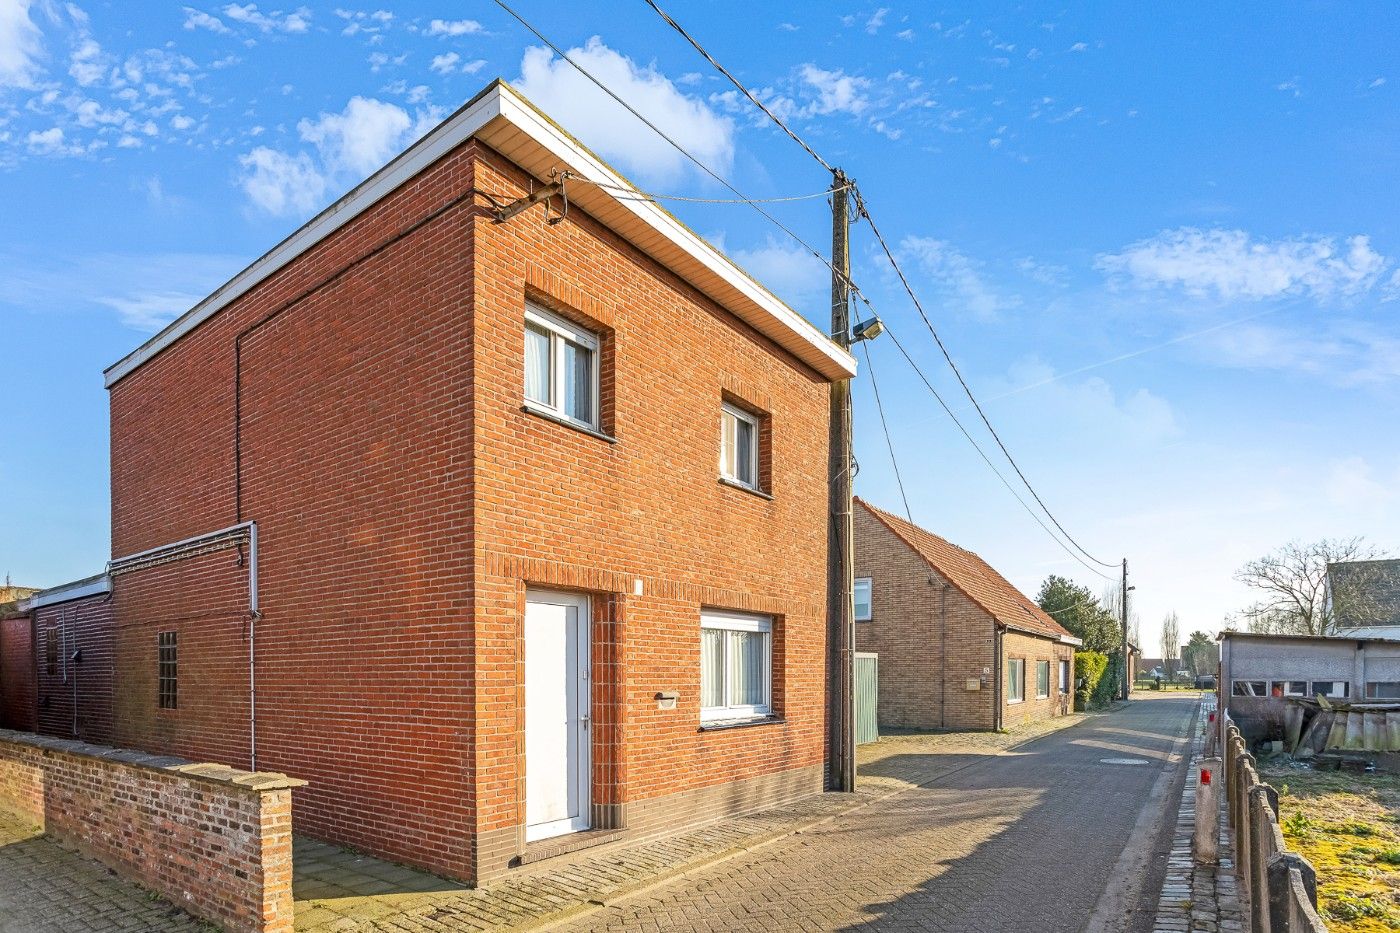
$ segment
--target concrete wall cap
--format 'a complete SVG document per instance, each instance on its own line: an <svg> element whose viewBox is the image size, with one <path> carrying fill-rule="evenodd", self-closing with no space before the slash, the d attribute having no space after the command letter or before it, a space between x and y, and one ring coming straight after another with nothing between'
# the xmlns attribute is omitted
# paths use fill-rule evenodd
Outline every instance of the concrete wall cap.
<svg viewBox="0 0 1400 933"><path fill-rule="evenodd" d="M96 745L44 735L0 729L0 746L6 743L76 756L116 762L134 767L166 772L239 787L255 792L269 791L306 786L306 781L275 772L248 772L225 765L207 762L193 762L177 757L151 754L137 750Z"/></svg>

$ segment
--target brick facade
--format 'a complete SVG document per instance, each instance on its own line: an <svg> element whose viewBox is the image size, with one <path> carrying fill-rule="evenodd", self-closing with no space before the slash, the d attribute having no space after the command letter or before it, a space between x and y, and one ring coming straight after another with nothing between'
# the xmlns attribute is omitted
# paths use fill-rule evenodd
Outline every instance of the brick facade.
<svg viewBox="0 0 1400 933"><path fill-rule="evenodd" d="M29 614L0 618L0 728L32 732L36 726L37 703L35 642L33 621Z"/></svg>
<svg viewBox="0 0 1400 933"><path fill-rule="evenodd" d="M992 730L1065 713L1072 707L1072 692L1060 692L1059 661L1073 661L1074 649L1051 630L1042 635L1011 629L978 597L984 587L994 587L1005 602L1030 602L978 558L858 500L853 518L856 578L871 578L871 621L856 623L857 650L879 654L879 718L882 726L915 729ZM1006 660L1025 660L1025 700L1009 702L1006 691ZM1036 661L1051 662L1050 695L1036 696ZM953 559L939 562L944 548Z"/></svg>
<svg viewBox="0 0 1400 933"><path fill-rule="evenodd" d="M123 555L245 521L258 522L260 618L256 619L256 763L311 781L298 795L298 827L310 834L471 881L498 875L524 853L523 616L527 586L565 588L592 596L593 825L642 834L821 789L824 738L827 380L578 208L548 225L541 206L499 225L473 187L506 201L529 193L531 178L481 141L466 142L117 383L111 389L114 552ZM249 592L244 549L225 549L115 577L118 743L244 765L250 761ZM699 729L699 611L707 606L774 616L774 721L722 731ZM528 298L600 335L602 438L522 410L523 313ZM717 482L720 400L737 399L765 416L767 497ZM174 630L180 645L179 709L155 707L156 636ZM677 709L658 710L657 692L678 691Z"/></svg>
<svg viewBox="0 0 1400 933"><path fill-rule="evenodd" d="M217 765L201 764L23 733L0 731L0 805L40 827L51 837L232 933L289 933L293 929L291 789L302 783L276 774L248 774Z"/></svg>
<svg viewBox="0 0 1400 933"><path fill-rule="evenodd" d="M42 606L32 610L35 634L34 661L37 678L37 731L45 734L109 745L114 737L115 630L111 602L107 595L98 595Z"/></svg>

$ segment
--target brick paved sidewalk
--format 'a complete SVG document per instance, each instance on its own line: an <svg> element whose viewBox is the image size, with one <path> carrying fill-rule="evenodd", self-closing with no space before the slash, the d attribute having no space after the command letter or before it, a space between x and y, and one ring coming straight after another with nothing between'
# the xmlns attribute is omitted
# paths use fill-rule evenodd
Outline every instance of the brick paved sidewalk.
<svg viewBox="0 0 1400 933"><path fill-rule="evenodd" d="M135 931L165 933L206 931L210 928L154 894L121 879L101 865L64 848L44 837L37 828L0 810L0 933L86 933L90 931Z"/></svg>
<svg viewBox="0 0 1400 933"><path fill-rule="evenodd" d="M1167 873L1158 902L1154 933L1242 933L1245 923L1236 887L1233 834L1224 806L1226 801L1223 794L1217 797L1219 832L1218 865L1197 865L1192 855L1196 804L1196 776L1202 756L1209 714L1215 710L1214 702L1201 707L1191 754L1190 768L1182 792Z"/></svg>

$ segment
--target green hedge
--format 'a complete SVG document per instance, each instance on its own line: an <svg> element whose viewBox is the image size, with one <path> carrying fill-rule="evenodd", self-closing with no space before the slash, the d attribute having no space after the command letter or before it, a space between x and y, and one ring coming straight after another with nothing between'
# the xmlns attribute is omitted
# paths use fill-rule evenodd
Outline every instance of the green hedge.
<svg viewBox="0 0 1400 933"><path fill-rule="evenodd" d="M1092 707L1098 709L1108 708L1118 696L1121 688L1122 678L1122 653L1115 653L1108 657L1108 663L1092 695L1091 700Z"/></svg>
<svg viewBox="0 0 1400 933"><path fill-rule="evenodd" d="M1109 662L1108 656L1102 653L1091 651L1076 652L1074 662L1076 683L1075 694L1075 710L1080 711L1092 708L1099 686Z"/></svg>

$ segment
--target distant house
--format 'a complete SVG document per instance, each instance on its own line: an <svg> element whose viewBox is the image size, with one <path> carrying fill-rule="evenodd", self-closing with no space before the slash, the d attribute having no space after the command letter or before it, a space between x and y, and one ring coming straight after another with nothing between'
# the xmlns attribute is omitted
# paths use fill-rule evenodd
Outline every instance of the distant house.
<svg viewBox="0 0 1400 933"><path fill-rule="evenodd" d="M1400 559L1342 562L1327 564L1327 595L1333 614L1337 633L1355 637L1400 638Z"/></svg>
<svg viewBox="0 0 1400 933"><path fill-rule="evenodd" d="M879 654L879 718L882 726L922 729L997 729L1036 719L1063 715L1072 709L1073 657L1079 641L977 555L857 498L854 517L857 650Z"/></svg>

